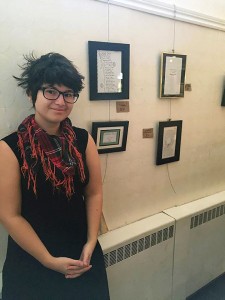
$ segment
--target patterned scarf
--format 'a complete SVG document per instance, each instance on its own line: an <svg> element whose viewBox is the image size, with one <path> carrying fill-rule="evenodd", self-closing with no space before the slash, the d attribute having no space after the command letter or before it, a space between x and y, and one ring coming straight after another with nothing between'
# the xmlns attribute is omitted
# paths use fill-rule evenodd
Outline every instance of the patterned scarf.
<svg viewBox="0 0 225 300"><path fill-rule="evenodd" d="M46 178L50 180L54 188L58 188L64 190L68 198L70 198L74 192L74 178L75 172L77 169L82 183L85 181L85 177L84 166L82 158L82 154L78 151L76 144L76 136L69 118L68 118L61 122L61 129L62 135L60 136L49 135L42 129L38 125L35 120L34 115L31 115L24 120L18 127L18 146L21 152L23 163L21 170L24 177L28 176L28 190L32 184L34 193L36 194L36 177L40 164L42 165Z"/></svg>

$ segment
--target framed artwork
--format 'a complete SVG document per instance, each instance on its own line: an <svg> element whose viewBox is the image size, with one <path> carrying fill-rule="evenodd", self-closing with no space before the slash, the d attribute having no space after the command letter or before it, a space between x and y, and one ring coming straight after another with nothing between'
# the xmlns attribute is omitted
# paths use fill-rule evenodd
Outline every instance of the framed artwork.
<svg viewBox="0 0 225 300"><path fill-rule="evenodd" d="M105 42L89 41L88 44L89 64L90 100L108 100L129 99L129 73L130 49L130 44L113 43Z"/></svg>
<svg viewBox="0 0 225 300"><path fill-rule="evenodd" d="M161 59L161 63L160 86L160 98L175 98L184 97L185 78L186 64L186 55L177 54L173 53L162 53Z"/></svg>
<svg viewBox="0 0 225 300"><path fill-rule="evenodd" d="M129 121L110 121L108 122L93 122L92 125L92 136L97 146L98 152L99 154L106 153L124 151L126 150L127 137L128 131Z"/></svg>
<svg viewBox="0 0 225 300"><path fill-rule="evenodd" d="M156 161L156 165L159 165L168 163L176 161L179 161L180 157L181 136L182 130L182 120L177 120L179 121L173 121L159 122L158 133L157 154Z"/></svg>

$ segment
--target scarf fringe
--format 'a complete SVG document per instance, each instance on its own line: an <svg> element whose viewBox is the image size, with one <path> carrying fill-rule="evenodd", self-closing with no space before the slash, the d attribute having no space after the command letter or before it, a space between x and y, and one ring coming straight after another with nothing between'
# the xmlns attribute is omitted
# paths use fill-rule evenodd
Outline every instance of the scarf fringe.
<svg viewBox="0 0 225 300"><path fill-rule="evenodd" d="M40 159L44 172L46 176L46 180L50 180L54 188L61 189L62 187L66 194L67 198L71 198L75 191L74 188L74 181L75 167L68 166L61 160L56 159L55 157L51 157L51 154L47 155L45 149L41 146L41 142L42 138L46 138L47 134L39 128L34 119L34 116L30 116L19 126L18 133L18 146L21 152L21 156L23 160L23 164L21 168L21 171L24 177L27 176L28 178L28 189L32 186L34 193L37 194L37 187L35 167ZM77 164L77 168L81 182L85 182L85 173L82 155L78 150L75 145L76 137L71 125L70 126L70 121L71 120L67 119L62 122L62 130L65 140L68 144L69 157L74 158ZM61 170L62 178L58 178L56 174L57 169ZM27 158L28 152L31 157L32 163L30 166ZM54 148L52 149L47 149L50 153ZM22 124L24 130L20 130ZM62 152L64 149L64 145L62 145ZM40 139L38 138L40 133Z"/></svg>

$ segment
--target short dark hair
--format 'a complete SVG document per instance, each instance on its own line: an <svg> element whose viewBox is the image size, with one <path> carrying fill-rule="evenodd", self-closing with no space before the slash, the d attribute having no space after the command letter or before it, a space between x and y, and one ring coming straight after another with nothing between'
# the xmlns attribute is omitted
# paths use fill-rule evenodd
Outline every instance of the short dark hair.
<svg viewBox="0 0 225 300"><path fill-rule="evenodd" d="M83 89L84 85L83 83L84 77L79 73L77 69L72 62L62 55L58 53L51 52L47 54L43 55L39 58L36 58L33 53L23 56L26 61L21 68L23 71L20 77L13 76L18 82L18 86L21 86L32 99L33 106L35 105L37 94L44 82L51 85L56 84L62 84L72 89L75 93L79 93Z"/></svg>

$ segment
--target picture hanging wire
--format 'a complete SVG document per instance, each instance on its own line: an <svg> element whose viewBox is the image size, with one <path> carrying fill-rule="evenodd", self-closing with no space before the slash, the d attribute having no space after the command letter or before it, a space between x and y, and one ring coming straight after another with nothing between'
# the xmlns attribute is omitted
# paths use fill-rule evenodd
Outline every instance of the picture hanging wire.
<svg viewBox="0 0 225 300"><path fill-rule="evenodd" d="M175 44L176 30L176 6L174 3L174 14L173 18L174 22L173 35L173 46L172 51L174 54L175 50Z"/></svg>
<svg viewBox="0 0 225 300"><path fill-rule="evenodd" d="M172 188L172 189L176 195L176 192L171 179L169 170L169 166L168 165L170 164L167 163L167 172L170 184Z"/></svg>
<svg viewBox="0 0 225 300"><path fill-rule="evenodd" d="M176 194L176 192L171 179L169 169L169 165L167 162L167 173L168 177L171 187L175 194ZM168 120L169 122L172 121L171 116Z"/></svg>
<svg viewBox="0 0 225 300"><path fill-rule="evenodd" d="M107 3L107 25L108 23L107 28L107 41L110 42L110 0L108 0ZM110 122L111 118L111 111L110 113L111 109L110 102L112 101L108 100L108 119ZM107 156L108 158L108 155Z"/></svg>
<svg viewBox="0 0 225 300"><path fill-rule="evenodd" d="M109 1L111 0L108 0L107 3L107 41L110 42L110 5ZM106 154L105 167L104 174L102 180L102 184L104 184L106 176L108 164L108 153ZM108 119L110 122L111 118L111 111L110 113L111 108L110 103L112 101L108 100Z"/></svg>
<svg viewBox="0 0 225 300"><path fill-rule="evenodd" d="M174 22L173 31L173 42L172 53L175 53L175 47L176 31L176 6L174 3L174 14L173 18ZM169 167L167 163L167 171L168 177L171 187L175 194L176 194L175 188L174 187L170 176ZM169 102L170 107L169 120L167 121L171 121L171 112L172 100L170 97Z"/></svg>
<svg viewBox="0 0 225 300"><path fill-rule="evenodd" d="M175 53L175 47L176 31L176 6L174 3L174 9L173 22L174 20L173 26L174 24L173 29L173 42L172 53ZM168 163L167 165L167 173L170 184L172 189L175 194L176 194L176 192L171 179L169 169ZM169 117L168 121L171 121L171 108L172 104L171 101L172 103L171 99L172 100L170 97L169 102Z"/></svg>
<svg viewBox="0 0 225 300"><path fill-rule="evenodd" d="M109 16L110 10L110 5L109 0L108 0L107 5L107 15L108 13L107 18L107 32L108 30L107 35L107 39L109 43L110 38L109 40L109 18L110 20Z"/></svg>
<svg viewBox="0 0 225 300"><path fill-rule="evenodd" d="M174 12L173 17L173 22L174 20L173 25L174 25L173 28L173 34L172 53L175 53L175 48L176 32L176 5L174 4L173 8L174 6L173 14ZM170 97L169 102L169 111L170 109L169 115L170 120L171 118L171 108L172 102Z"/></svg>
<svg viewBox="0 0 225 300"><path fill-rule="evenodd" d="M169 102L169 118L171 121L171 102L172 102L170 97Z"/></svg>

